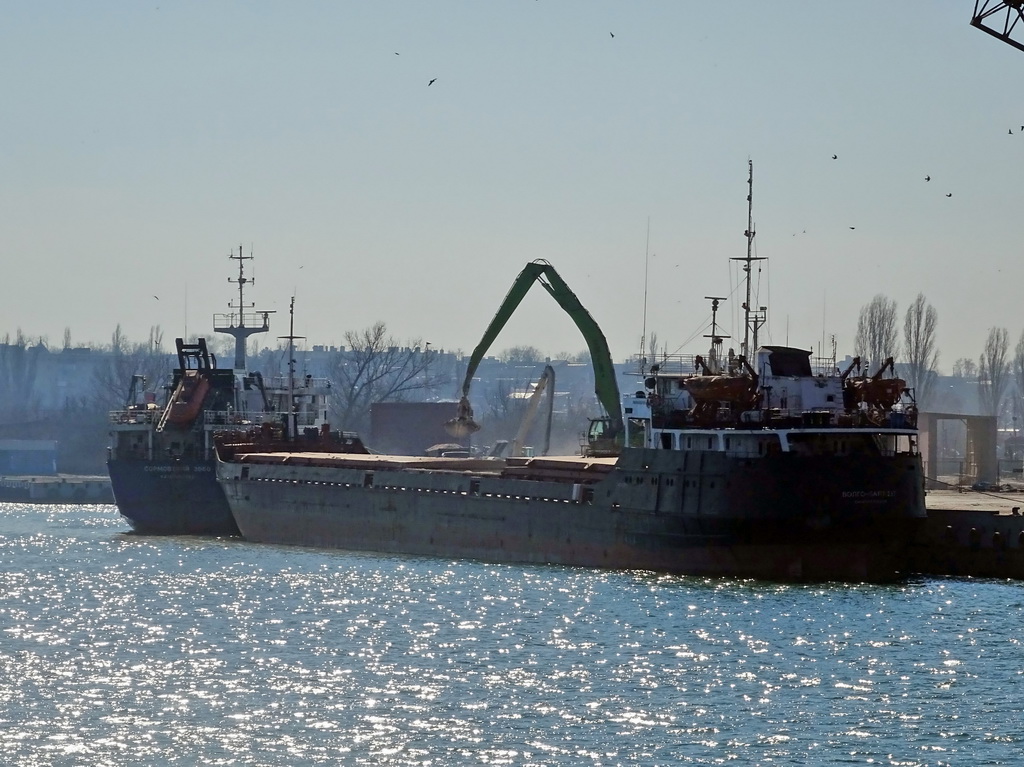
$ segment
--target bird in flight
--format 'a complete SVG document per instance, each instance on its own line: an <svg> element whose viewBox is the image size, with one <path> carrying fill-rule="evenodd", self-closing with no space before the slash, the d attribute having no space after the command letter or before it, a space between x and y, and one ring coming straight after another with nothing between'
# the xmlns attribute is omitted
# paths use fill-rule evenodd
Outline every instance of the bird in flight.
<svg viewBox="0 0 1024 767"><path fill-rule="evenodd" d="M852 230L853 230L856 228L852 226L848 227Z"/></svg>
<svg viewBox="0 0 1024 767"><path fill-rule="evenodd" d="M835 154L833 154L832 159L837 159L837 155Z"/></svg>
<svg viewBox="0 0 1024 767"><path fill-rule="evenodd" d="M930 175L927 175L925 179L926 182L930 182L931 178L930 179Z"/></svg>
<svg viewBox="0 0 1024 767"><path fill-rule="evenodd" d="M153 295L153 298L157 300L161 300L159 298L159 296Z"/></svg>
<svg viewBox="0 0 1024 767"><path fill-rule="evenodd" d="M952 197L952 193L947 193L946 196L947 198Z"/></svg>
<svg viewBox="0 0 1024 767"><path fill-rule="evenodd" d="M610 33L611 38L614 38L615 37L614 33Z"/></svg>
<svg viewBox="0 0 1024 767"><path fill-rule="evenodd" d="M436 80L438 78L434 78L428 81L428 87L433 84Z"/></svg>

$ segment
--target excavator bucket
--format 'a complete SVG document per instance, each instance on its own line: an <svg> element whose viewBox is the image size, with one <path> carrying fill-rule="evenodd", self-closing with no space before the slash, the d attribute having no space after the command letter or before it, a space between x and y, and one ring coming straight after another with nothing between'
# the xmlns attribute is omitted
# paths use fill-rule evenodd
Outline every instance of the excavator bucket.
<svg viewBox="0 0 1024 767"><path fill-rule="evenodd" d="M456 438L462 438L480 430L481 426L473 420L473 412L467 397L463 397L459 403L457 414L455 418L446 422L445 427L446 431L452 436Z"/></svg>

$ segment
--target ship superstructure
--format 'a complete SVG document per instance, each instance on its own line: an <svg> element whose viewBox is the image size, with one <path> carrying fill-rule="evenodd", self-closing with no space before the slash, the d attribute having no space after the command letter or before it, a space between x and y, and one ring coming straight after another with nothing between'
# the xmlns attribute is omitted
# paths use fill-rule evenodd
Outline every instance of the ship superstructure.
<svg viewBox="0 0 1024 767"><path fill-rule="evenodd" d="M203 337L191 344L176 338L177 365L160 404L140 391L121 409L109 414L111 440L108 469L118 509L136 532L156 534L238 535L238 529L214 475L214 436L223 431L262 429L262 433L278 442L283 438L311 432L319 435L327 421L328 381L308 376L296 381L293 366L287 375L267 378L247 368L246 345L251 335L269 332L269 311L256 311L245 300L245 289L254 281L245 274L245 262L251 259L240 250L228 256L238 262L238 277L229 280L239 286L237 299L228 304L232 312L214 315L214 330L235 338L233 367L221 369Z"/></svg>

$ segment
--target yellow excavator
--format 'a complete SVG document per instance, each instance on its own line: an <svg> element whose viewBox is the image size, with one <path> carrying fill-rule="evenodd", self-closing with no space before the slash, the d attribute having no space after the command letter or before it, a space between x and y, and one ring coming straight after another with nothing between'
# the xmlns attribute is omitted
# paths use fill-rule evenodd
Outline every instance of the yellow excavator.
<svg viewBox="0 0 1024 767"><path fill-rule="evenodd" d="M614 376L614 368L606 339L594 319L547 260L538 260L528 264L516 278L470 358L462 388L462 393L456 417L445 424L448 433L459 439L480 430L474 419L468 396L472 380L479 364L495 339L534 283L539 282L576 324L587 343L595 375L595 394L605 413L604 417L592 419L589 434L589 455L614 455L619 451L623 429L620 395Z"/></svg>

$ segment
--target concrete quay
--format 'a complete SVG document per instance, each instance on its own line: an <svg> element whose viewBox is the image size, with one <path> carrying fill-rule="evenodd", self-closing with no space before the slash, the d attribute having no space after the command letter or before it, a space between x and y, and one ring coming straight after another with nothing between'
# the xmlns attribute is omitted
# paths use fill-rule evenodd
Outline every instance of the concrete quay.
<svg viewBox="0 0 1024 767"><path fill-rule="evenodd" d="M931 490L926 493L927 520L920 527L915 544L911 547L908 573L933 576L964 576L1024 579L1024 493L1018 487L1008 491Z"/></svg>
<svg viewBox="0 0 1024 767"><path fill-rule="evenodd" d="M0 501L7 502L80 504L84 503L105 504L114 503L109 476L59 474L57 475L30 475L0 476Z"/></svg>

